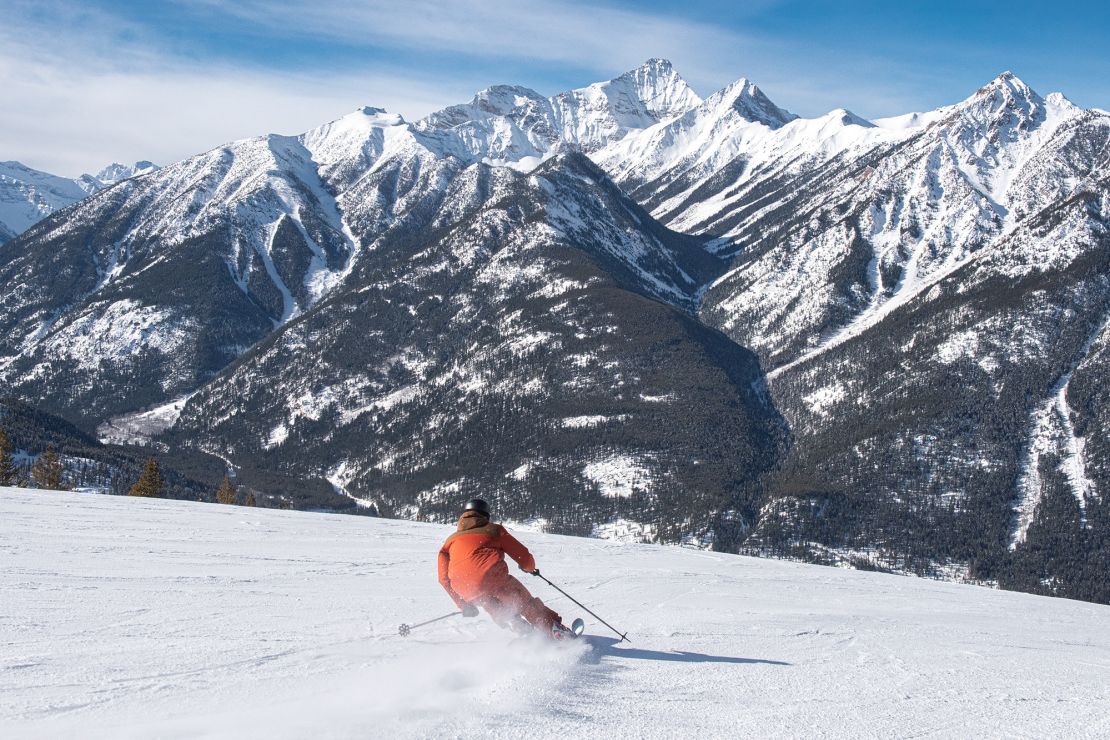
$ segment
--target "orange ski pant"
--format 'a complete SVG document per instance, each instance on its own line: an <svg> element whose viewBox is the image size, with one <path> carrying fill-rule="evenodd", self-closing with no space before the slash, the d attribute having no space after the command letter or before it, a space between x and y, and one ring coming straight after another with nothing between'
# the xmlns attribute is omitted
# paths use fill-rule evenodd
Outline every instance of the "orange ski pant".
<svg viewBox="0 0 1110 740"><path fill-rule="evenodd" d="M535 627L549 631L553 624L561 622L561 616L544 605L540 599L532 596L528 590L515 578L507 573L483 584L485 593L474 602L487 611L499 626L506 627L515 616L519 615Z"/></svg>

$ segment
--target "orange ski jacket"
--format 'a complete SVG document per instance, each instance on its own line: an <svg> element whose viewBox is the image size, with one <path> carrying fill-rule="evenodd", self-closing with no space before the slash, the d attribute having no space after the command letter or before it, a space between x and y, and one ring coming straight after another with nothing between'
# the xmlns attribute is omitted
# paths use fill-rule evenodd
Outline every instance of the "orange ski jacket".
<svg viewBox="0 0 1110 740"><path fill-rule="evenodd" d="M526 573L535 570L535 561L529 551L500 525L492 523L483 515L476 512L465 512L459 520L457 531L447 538L438 555L438 575L440 583L460 608L488 593L497 589L498 582L508 575L508 569L503 556L507 553Z"/></svg>

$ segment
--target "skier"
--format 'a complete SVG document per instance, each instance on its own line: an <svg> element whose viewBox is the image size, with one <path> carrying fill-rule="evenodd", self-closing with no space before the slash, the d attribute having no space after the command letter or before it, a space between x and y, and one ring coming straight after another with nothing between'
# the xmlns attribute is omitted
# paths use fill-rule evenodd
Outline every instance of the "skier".
<svg viewBox="0 0 1110 740"><path fill-rule="evenodd" d="M491 522L489 505L483 500L475 498L466 504L457 526L457 531L448 537L438 554L438 576L441 584L466 617L477 616L479 606L486 610L498 625L519 632L529 632L535 629L556 639L571 637L575 634L562 624L560 616L531 594L509 571L504 559L506 552L526 573L537 574L535 560L526 548L500 525Z"/></svg>

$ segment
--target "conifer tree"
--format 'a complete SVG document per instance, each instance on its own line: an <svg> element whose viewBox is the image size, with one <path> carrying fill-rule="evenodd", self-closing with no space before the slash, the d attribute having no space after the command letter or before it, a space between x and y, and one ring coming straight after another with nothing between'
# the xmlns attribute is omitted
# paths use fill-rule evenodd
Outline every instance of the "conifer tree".
<svg viewBox="0 0 1110 740"><path fill-rule="evenodd" d="M244 504L245 506L252 507L256 506L256 501L253 492L248 491L245 497Z"/></svg>
<svg viewBox="0 0 1110 740"><path fill-rule="evenodd" d="M35 461L32 466L31 473L32 479L36 487L48 490L63 490L62 476L63 472L63 467L53 445L49 444L46 449Z"/></svg>
<svg viewBox="0 0 1110 740"><path fill-rule="evenodd" d="M156 459L151 456L147 462L144 470L138 481L132 486L128 494L129 496L148 497L162 497L164 490L164 480L161 474L159 465Z"/></svg>
<svg viewBox="0 0 1110 740"><path fill-rule="evenodd" d="M236 503L237 496L235 487L231 482L229 476L225 475L216 495L217 502L221 504L232 505Z"/></svg>
<svg viewBox="0 0 1110 740"><path fill-rule="evenodd" d="M0 486L15 486L17 482L17 470L12 457L12 444L8 435L3 429L0 429Z"/></svg>

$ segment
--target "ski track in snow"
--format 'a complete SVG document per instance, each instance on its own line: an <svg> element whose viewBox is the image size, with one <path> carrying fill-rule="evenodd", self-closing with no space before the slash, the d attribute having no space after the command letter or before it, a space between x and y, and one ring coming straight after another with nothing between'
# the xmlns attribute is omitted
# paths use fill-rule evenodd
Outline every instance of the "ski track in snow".
<svg viewBox="0 0 1110 740"><path fill-rule="evenodd" d="M87 494L0 489L0 737L266 737L735 737L1106 736L1110 729L1110 607L933 581L696 551L522 533L546 575L628 633L633 642L620 645L586 614L589 640L564 646L517 644L485 618L447 620L399 638L396 626L446 614L453 606L435 581L435 553L450 527L410 522ZM582 613L544 584L532 578L524 582L569 620Z"/></svg>

